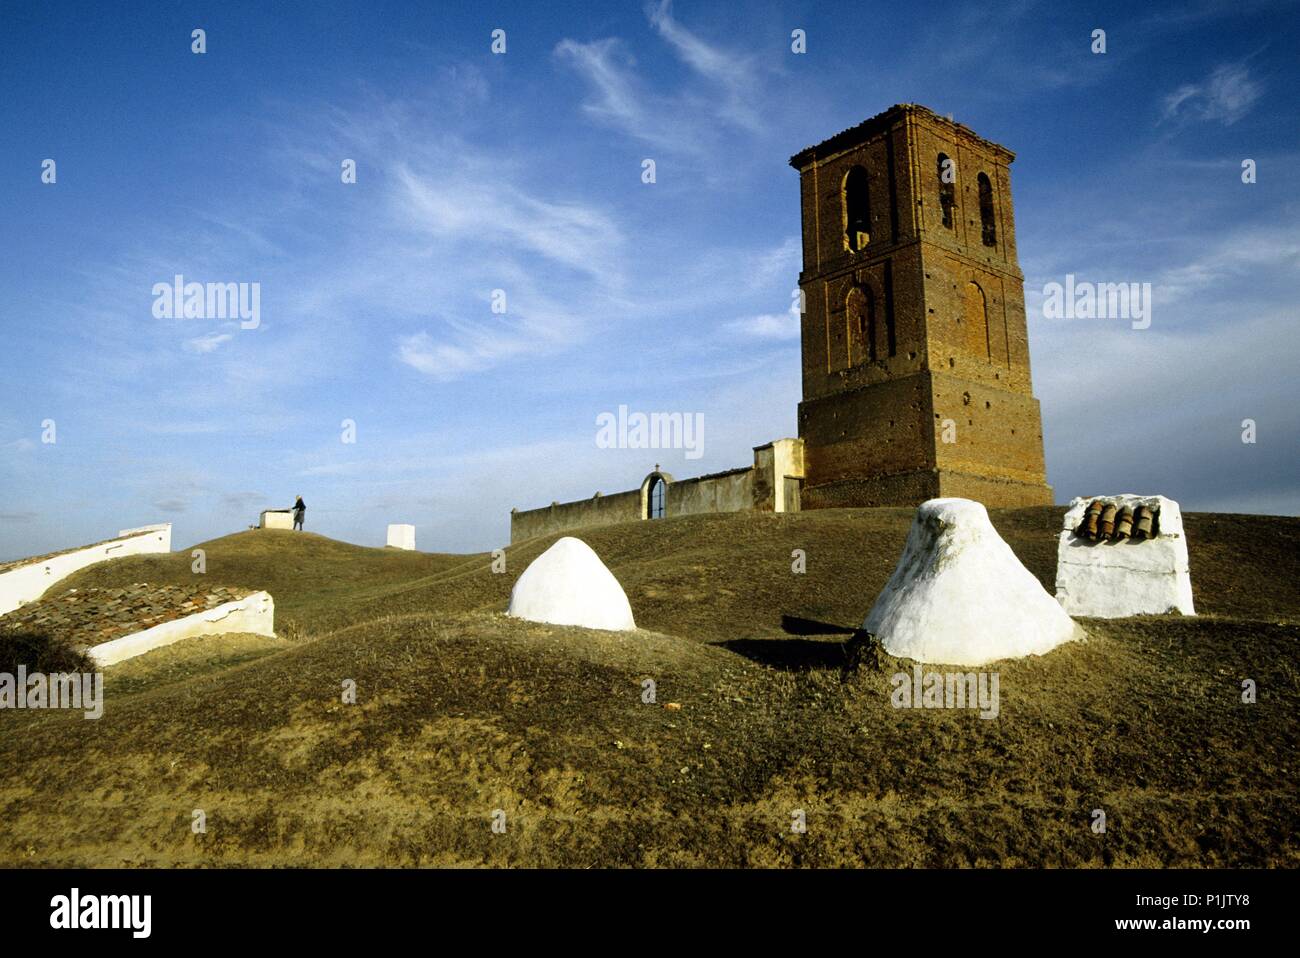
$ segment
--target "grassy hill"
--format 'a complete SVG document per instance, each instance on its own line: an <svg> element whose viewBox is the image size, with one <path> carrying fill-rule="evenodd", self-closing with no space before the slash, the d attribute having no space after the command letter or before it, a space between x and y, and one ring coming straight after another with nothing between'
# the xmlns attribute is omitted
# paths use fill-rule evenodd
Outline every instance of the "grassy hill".
<svg viewBox="0 0 1300 958"><path fill-rule="evenodd" d="M641 631L617 634L523 623L501 615L515 577L554 539L529 540L507 550L505 574L493 573L491 555L443 556L356 547L312 534L257 530L204 543L209 582L267 589L276 598L278 639L235 636L178 644L109 670L105 716L95 723L67 713L1 712L0 865L413 865L1220 866L1300 864L1300 805L1292 785L1300 720L1296 650L1300 632L1300 520L1250 516L1186 515L1198 616L1083 621L1091 636L1039 658L999 664L1001 714L891 708L889 676L911 664L873 655L857 670L846 668L843 633L789 634L783 616L852 628L860 622L897 562L913 510L877 509L694 517L589 530L583 536L625 585ZM1061 508L993 511L994 526L1051 591ZM57 588L193 581L190 552L110 561L82 571ZM1259 702L1240 703L1243 678L1258 683ZM791 573L791 550L806 552L807 574ZM1107 812L1105 835L1090 829L1095 808ZM191 832L193 810L206 813L207 834ZM346 681L356 682L357 705L340 701ZM643 680L655 681L657 702L642 702ZM807 833L790 830L794 811L804 811ZM505 834L490 829L495 811L505 812Z"/></svg>

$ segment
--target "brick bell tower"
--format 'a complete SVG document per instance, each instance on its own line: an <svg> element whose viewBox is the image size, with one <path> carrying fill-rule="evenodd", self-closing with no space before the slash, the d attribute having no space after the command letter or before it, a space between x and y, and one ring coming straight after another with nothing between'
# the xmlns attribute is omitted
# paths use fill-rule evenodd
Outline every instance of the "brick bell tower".
<svg viewBox="0 0 1300 958"><path fill-rule="evenodd" d="M802 508L915 504L939 496L965 496L995 507L1052 504L1052 489L1046 484L1040 406L1032 394L1022 276L1017 260L1009 176L1011 151L920 105L898 105L790 158L800 177L804 263L799 283L805 300L802 324L803 397L797 417L807 459Z"/></svg>

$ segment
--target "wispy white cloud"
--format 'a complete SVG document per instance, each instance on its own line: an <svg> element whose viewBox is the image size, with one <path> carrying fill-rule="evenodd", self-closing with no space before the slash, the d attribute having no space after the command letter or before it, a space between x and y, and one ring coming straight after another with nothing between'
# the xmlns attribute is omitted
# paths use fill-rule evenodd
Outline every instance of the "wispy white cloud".
<svg viewBox="0 0 1300 958"><path fill-rule="evenodd" d="M1273 279L1289 276L1300 278L1300 232L1291 227L1244 227L1229 230L1189 261L1169 265L1160 271L1155 281L1155 294L1168 304L1177 304L1233 280L1247 279L1254 275L1265 275Z"/></svg>
<svg viewBox="0 0 1300 958"><path fill-rule="evenodd" d="M1288 227L1247 225L1222 230L1212 238L1184 235L1165 237L1144 234L1139 251L1118 249L1115 242L1093 242L1086 234L1074 238L1067 261L1059 251L1051 260L1026 264L1026 307L1031 316L1042 316L1043 284L1064 281L1065 273L1073 273L1077 280L1096 282L1150 282L1157 315L1155 321L1164 324L1176 316L1182 325L1215 319L1205 314L1205 304L1256 297L1267 303L1272 292L1269 286L1292 285L1300 279L1300 232ZM1072 321L1086 326L1095 321L1085 319ZM1105 233L1110 227L1104 223L1099 228Z"/></svg>
<svg viewBox="0 0 1300 958"><path fill-rule="evenodd" d="M581 107L589 117L628 136L667 152L700 160L712 154L719 137L719 124L747 134L760 134L767 130L762 109L764 93L764 77L753 55L710 42L675 19L670 0L646 6L646 14L652 28L690 72L683 84L673 92L652 91L638 74L636 62L621 39L607 38L586 42L565 38L556 45L555 56L572 67L587 83L591 94Z"/></svg>
<svg viewBox="0 0 1300 958"><path fill-rule="evenodd" d="M1263 84L1252 78L1244 63L1219 66L1201 82L1184 84L1164 98L1162 118L1166 120L1189 119L1232 125L1248 114L1263 93Z"/></svg>
<svg viewBox="0 0 1300 958"><path fill-rule="evenodd" d="M211 333L206 335L186 340L183 347L190 352L202 354L212 353L223 344L232 340L233 336L227 333Z"/></svg>
<svg viewBox="0 0 1300 958"><path fill-rule="evenodd" d="M624 265L627 242L622 228L609 213L596 204L540 194L520 183L516 167L460 144L454 152L435 146L436 163L426 152L419 167L406 163L398 164L389 199L392 226L434 249L417 249L416 258L432 253L434 261L463 288L478 285L480 317L471 320L468 308L428 310L429 302L420 303L424 328L395 338L398 361L438 381L451 381L523 357L537 357L577 346L587 338L593 317L599 317L625 284ZM390 263L404 258L400 243L385 253ZM497 289L504 298L499 312L489 298Z"/></svg>
<svg viewBox="0 0 1300 958"><path fill-rule="evenodd" d="M760 130L762 126L754 98L759 90L759 76L753 56L710 43L686 28L673 17L671 0L662 0L657 5L651 4L646 9L651 24L672 47L678 56L701 77L716 84L723 94L719 109L721 115L738 126L754 131Z"/></svg>
<svg viewBox="0 0 1300 958"><path fill-rule="evenodd" d="M402 363L438 381L453 381L489 368L497 363L532 351L528 340L519 335L504 339L487 332L470 328L465 323L449 323L444 326L456 332L456 342L435 338L425 331L398 338L397 356Z"/></svg>
<svg viewBox="0 0 1300 958"><path fill-rule="evenodd" d="M555 264L604 279L610 278L625 241L610 217L589 203L550 199L531 194L510 179L509 168L494 168L480 156L478 163L461 161L459 169L439 165L430 173L418 174L406 163L397 164L395 202L402 225L456 243L472 242L476 247L489 246L515 253L538 255Z"/></svg>
<svg viewBox="0 0 1300 958"><path fill-rule="evenodd" d="M568 39L560 41L555 48L555 55L578 72L587 83L591 92L581 109L594 121L613 128L654 148L677 154L702 157L706 151L700 126L673 108L667 100L644 89L635 76L634 62L618 39L608 38L584 43Z"/></svg>
<svg viewBox="0 0 1300 958"><path fill-rule="evenodd" d="M724 306L734 310L738 296L748 293L761 298L753 312L770 312L792 303L800 272L801 242L798 236L788 236L775 243L756 243L740 246L713 244L695 253L671 276L672 282L653 292L637 290L638 305L642 314L650 316ZM743 264L743 273L737 274L737 264Z"/></svg>
<svg viewBox="0 0 1300 958"><path fill-rule="evenodd" d="M800 321L798 312L791 311L784 313L762 314L734 319L725 324L724 328L730 332L758 339L773 340L786 340L799 338L800 332Z"/></svg>

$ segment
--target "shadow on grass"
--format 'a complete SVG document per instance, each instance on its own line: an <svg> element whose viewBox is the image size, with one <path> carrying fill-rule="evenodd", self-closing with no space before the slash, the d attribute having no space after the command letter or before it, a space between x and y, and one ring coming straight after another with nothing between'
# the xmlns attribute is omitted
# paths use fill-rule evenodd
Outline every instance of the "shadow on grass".
<svg viewBox="0 0 1300 958"><path fill-rule="evenodd" d="M861 629L798 616L782 615L782 631L799 636L823 636L819 638L764 639L742 638L713 643L763 665L785 671L797 671L837 669L844 671L854 670L874 656L864 654L874 650L874 639Z"/></svg>
<svg viewBox="0 0 1300 958"><path fill-rule="evenodd" d="M96 671L97 667L81 650L64 639L41 632L29 630L0 631L0 673L17 674L19 666L24 666L28 673L64 673Z"/></svg>
<svg viewBox="0 0 1300 958"><path fill-rule="evenodd" d="M850 660L847 642L809 639L763 639L741 638L712 644L736 653L757 663L783 671L795 671L843 669L849 666Z"/></svg>
<svg viewBox="0 0 1300 958"><path fill-rule="evenodd" d="M797 635L853 635L859 630L855 627L835 624L805 617L782 614L782 630L788 634Z"/></svg>

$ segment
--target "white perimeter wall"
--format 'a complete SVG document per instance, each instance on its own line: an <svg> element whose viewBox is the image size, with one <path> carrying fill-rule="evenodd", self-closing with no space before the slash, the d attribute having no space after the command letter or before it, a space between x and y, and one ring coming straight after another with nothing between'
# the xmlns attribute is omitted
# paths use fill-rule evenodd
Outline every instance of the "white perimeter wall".
<svg viewBox="0 0 1300 958"><path fill-rule="evenodd" d="M104 560L133 555L153 553L169 553L171 549L171 523L165 523L121 531L116 539L15 568L0 574L0 616L41 597L51 586L82 568Z"/></svg>
<svg viewBox="0 0 1300 958"><path fill-rule="evenodd" d="M182 640L199 636L229 633L251 633L274 636L274 607L272 598L267 592L261 591L236 601L223 604L212 609L175 620L108 642L87 649L86 653L97 665L108 666Z"/></svg>

